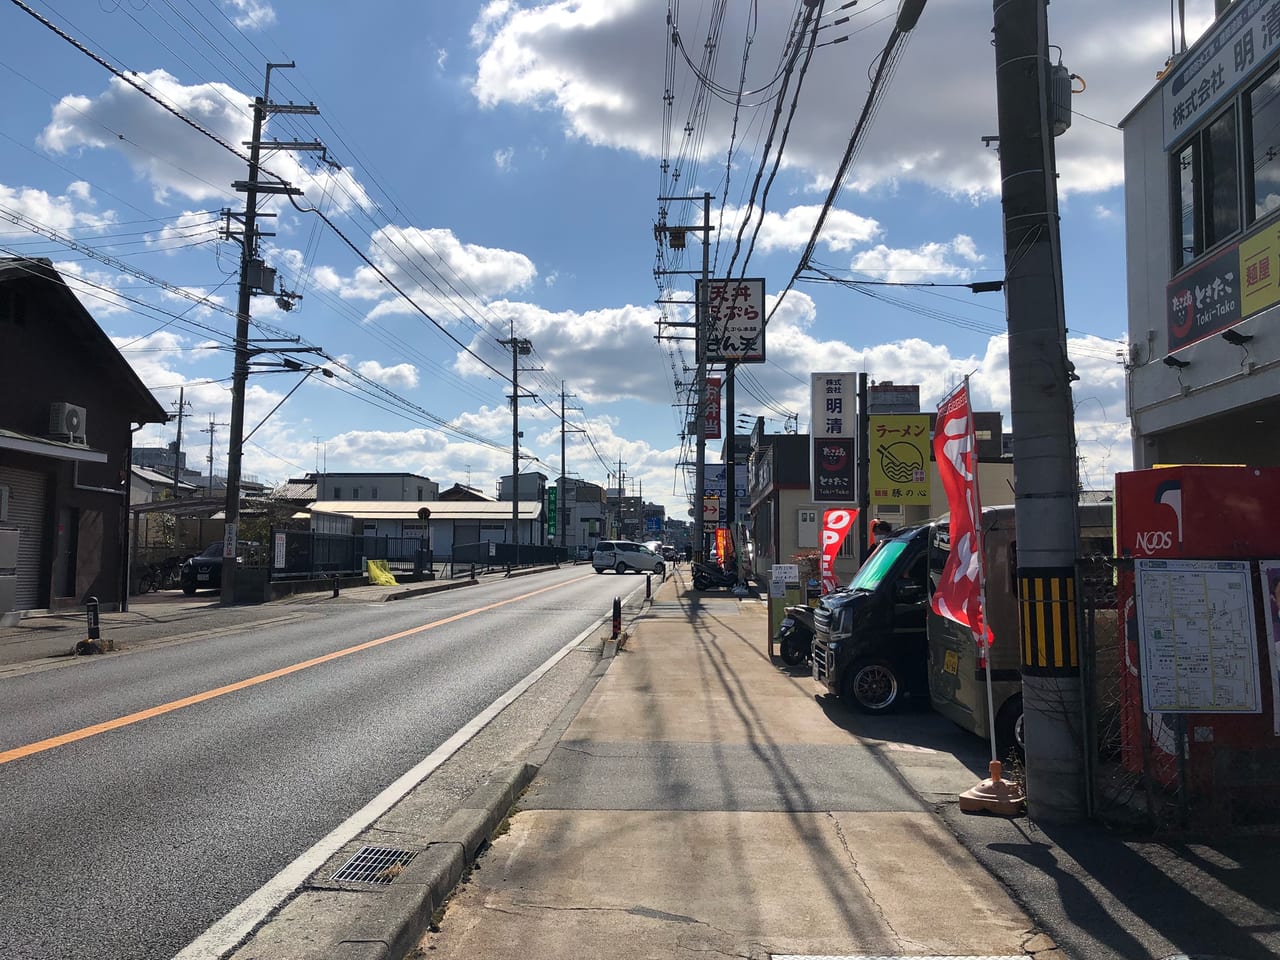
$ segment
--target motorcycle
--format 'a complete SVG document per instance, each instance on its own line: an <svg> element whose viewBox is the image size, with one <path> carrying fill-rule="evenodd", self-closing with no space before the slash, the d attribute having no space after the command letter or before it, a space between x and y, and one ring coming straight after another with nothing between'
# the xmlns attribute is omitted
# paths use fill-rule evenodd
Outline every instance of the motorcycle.
<svg viewBox="0 0 1280 960"><path fill-rule="evenodd" d="M693 586L695 590L703 591L713 589L734 587L737 583L737 575L732 571L726 570L718 565L704 562L694 562L692 566Z"/></svg>
<svg viewBox="0 0 1280 960"><path fill-rule="evenodd" d="M806 605L793 605L785 608L785 616L780 625L776 638L780 645L780 656L786 666L795 666L807 660L811 657L814 634L813 609Z"/></svg>

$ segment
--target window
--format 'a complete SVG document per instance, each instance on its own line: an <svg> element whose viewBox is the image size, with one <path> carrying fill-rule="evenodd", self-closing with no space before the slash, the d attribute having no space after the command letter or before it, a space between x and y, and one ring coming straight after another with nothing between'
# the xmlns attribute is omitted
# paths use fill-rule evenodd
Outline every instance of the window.
<svg viewBox="0 0 1280 960"><path fill-rule="evenodd" d="M1247 126L1246 136L1250 146L1251 162L1247 170L1246 182L1250 191L1246 202L1249 223L1255 221L1280 205L1280 69L1274 67L1246 93L1244 115Z"/></svg>
<svg viewBox="0 0 1280 960"><path fill-rule="evenodd" d="M341 487L337 486L332 487L332 498L335 500L339 500L342 498L342 494Z"/></svg>
<svg viewBox="0 0 1280 960"><path fill-rule="evenodd" d="M371 498L377 501L378 497L378 487L374 486L371 491Z"/></svg>
<svg viewBox="0 0 1280 960"><path fill-rule="evenodd" d="M1239 232L1241 225L1240 181L1237 155L1238 137L1235 106L1234 104L1194 134L1190 140L1173 154L1172 180L1176 193L1176 222L1180 225L1178 245L1174 260L1175 269L1181 268L1220 242Z"/></svg>
<svg viewBox="0 0 1280 960"><path fill-rule="evenodd" d="M417 500L422 501L424 497L424 490L422 486L417 486Z"/></svg>
<svg viewBox="0 0 1280 960"><path fill-rule="evenodd" d="M352 488L352 499L356 500L360 498L361 488L357 486Z"/></svg>

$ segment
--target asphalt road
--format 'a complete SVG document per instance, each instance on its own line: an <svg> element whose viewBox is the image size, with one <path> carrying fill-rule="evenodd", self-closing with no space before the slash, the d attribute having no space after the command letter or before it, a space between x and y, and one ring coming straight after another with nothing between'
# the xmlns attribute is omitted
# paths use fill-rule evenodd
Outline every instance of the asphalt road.
<svg viewBox="0 0 1280 960"><path fill-rule="evenodd" d="M607 615L612 597L643 585L637 577L598 576L577 567L394 603L297 609L299 618L117 658L97 658L63 669L16 676L0 684L0 879L0 940L5 958L135 960L170 957L361 807L592 623Z"/></svg>

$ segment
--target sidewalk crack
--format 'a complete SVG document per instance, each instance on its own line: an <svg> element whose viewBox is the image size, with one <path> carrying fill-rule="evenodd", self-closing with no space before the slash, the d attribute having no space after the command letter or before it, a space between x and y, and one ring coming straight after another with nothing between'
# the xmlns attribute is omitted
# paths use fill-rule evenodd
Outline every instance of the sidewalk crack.
<svg viewBox="0 0 1280 960"><path fill-rule="evenodd" d="M829 811L827 815L834 825L836 835L845 853L854 875L861 886L867 899L874 908L880 921L889 932L899 951L916 950L922 945L903 938L889 920L884 909L875 896L870 885L862 873L838 818Z"/></svg>

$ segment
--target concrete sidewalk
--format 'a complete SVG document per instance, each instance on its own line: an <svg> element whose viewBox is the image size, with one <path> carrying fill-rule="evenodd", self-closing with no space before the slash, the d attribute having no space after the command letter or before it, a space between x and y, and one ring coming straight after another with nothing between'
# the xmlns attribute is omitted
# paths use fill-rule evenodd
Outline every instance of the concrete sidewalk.
<svg viewBox="0 0 1280 960"><path fill-rule="evenodd" d="M805 955L1062 956L1009 894L968 852L886 758L892 746L856 736L829 718L810 679L785 672L767 656L767 606L761 600L692 592L680 570L658 590L653 605L631 625L628 640L543 763L508 824L420 945L421 955L445 958L671 957ZM945 782L972 786L975 775L953 757L915 750L916 777L930 791Z"/></svg>

